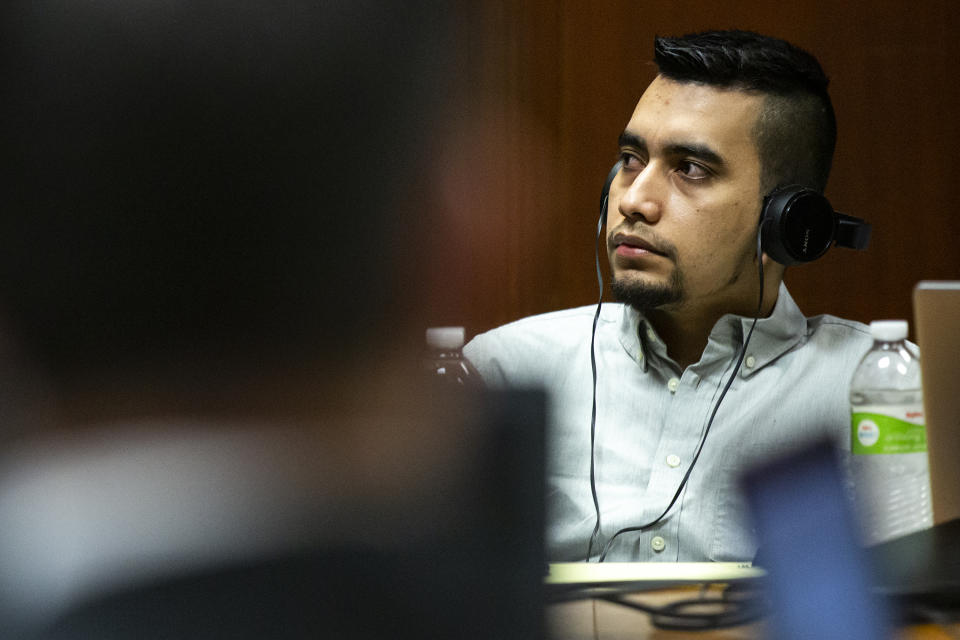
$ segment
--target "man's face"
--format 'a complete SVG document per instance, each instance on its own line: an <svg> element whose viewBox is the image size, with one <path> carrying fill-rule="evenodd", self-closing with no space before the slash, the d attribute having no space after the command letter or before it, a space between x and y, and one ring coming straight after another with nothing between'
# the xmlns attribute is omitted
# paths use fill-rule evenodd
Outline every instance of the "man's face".
<svg viewBox="0 0 960 640"><path fill-rule="evenodd" d="M697 309L724 312L737 311L756 296L756 231L762 200L760 189L760 163L752 132L763 102L762 96L690 83L680 83L658 76L642 96L619 142L623 166L610 187L607 223L607 243L616 296L641 309Z"/></svg>

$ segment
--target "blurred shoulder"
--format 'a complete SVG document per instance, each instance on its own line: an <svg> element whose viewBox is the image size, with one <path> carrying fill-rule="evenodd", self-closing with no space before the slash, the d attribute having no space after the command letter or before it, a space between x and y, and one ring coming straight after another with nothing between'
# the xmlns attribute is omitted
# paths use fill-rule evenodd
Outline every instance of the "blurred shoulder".
<svg viewBox="0 0 960 640"><path fill-rule="evenodd" d="M470 342L468 349L476 349L503 341L552 342L581 341L584 336L577 331L584 328L590 330L596 310L596 305L586 305L524 317L477 335ZM614 303L605 303L601 313L601 322L605 324L619 319L622 305Z"/></svg>
<svg viewBox="0 0 960 640"><path fill-rule="evenodd" d="M522 318L475 336L464 348L464 354L480 371L485 380L492 382L501 379L516 381L528 379L541 379L545 373L558 367L569 367L578 355L588 353L596 305L587 305ZM622 315L622 305L612 303L603 305L599 324L606 326L616 323Z"/></svg>

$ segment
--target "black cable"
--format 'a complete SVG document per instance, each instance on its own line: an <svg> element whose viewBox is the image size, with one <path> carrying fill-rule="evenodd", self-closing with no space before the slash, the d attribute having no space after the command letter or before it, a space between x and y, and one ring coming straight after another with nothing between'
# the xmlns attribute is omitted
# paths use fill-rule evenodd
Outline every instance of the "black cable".
<svg viewBox="0 0 960 640"><path fill-rule="evenodd" d="M594 541L600 530L600 511L595 479L595 459L594 455L597 402L597 370L595 350L595 343L596 331L602 306L603 294L603 277L600 264L599 249L602 232L606 216L608 197L604 196L601 207L601 213L598 223L595 247L595 264L598 281L599 295L597 306L593 319L591 336L590 351L593 391L592 400L590 438L590 484L596 515L595 526L588 543L587 562L591 555Z"/></svg>
<svg viewBox="0 0 960 640"><path fill-rule="evenodd" d="M594 454L597 404L597 370L595 350L595 339L598 322L602 307L603 295L603 277L600 261L600 243L607 216L607 212L610 187L623 166L623 160L616 162L608 173L601 195L601 204L595 240L595 266L599 290L597 307L594 315L591 334L590 350L593 389L592 400L590 434L590 485L596 515L595 526L588 543L587 562L591 556L594 541L600 530L600 511L595 478L595 458Z"/></svg>
<svg viewBox="0 0 960 640"><path fill-rule="evenodd" d="M684 489L695 465L699 458L719 408L732 383L739 371L755 327L762 311L763 298L762 224L757 234L757 254L759 282L759 295L757 311L739 354L734 369L715 404L695 454L671 501L663 512L654 520L643 525L627 527L615 532L605 544L597 562L603 562L612 544L618 536L627 533L643 531L659 523L667 514L678 500ZM591 454L590 483L597 515L596 524L588 546L587 562L589 562L594 540L600 530L600 513L595 478L595 463L594 459L595 441L596 390L597 380L594 351L594 343L599 305L594 321L594 334L591 338L591 361L593 365L594 402L591 426ZM597 249L597 269L599 275L599 248ZM599 230L597 244L599 246Z"/></svg>
<svg viewBox="0 0 960 640"><path fill-rule="evenodd" d="M689 631L714 629L739 626L756 621L767 615L769 608L765 597L758 593L748 597L730 597L729 588L718 598L709 598L705 597L676 600L660 606L649 605L635 600L628 599L625 594L614 594L597 596L597 598L648 613L653 625L659 629Z"/></svg>

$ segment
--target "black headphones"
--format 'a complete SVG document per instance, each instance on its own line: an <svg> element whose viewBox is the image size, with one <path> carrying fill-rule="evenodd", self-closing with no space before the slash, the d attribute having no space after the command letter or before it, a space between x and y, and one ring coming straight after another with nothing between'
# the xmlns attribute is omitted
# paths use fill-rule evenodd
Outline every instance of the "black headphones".
<svg viewBox="0 0 960 640"><path fill-rule="evenodd" d="M789 185L777 188L765 198L760 218L760 227L762 250L779 263L788 266L812 261L824 255L832 245L860 250L868 248L872 225L864 220L835 211L826 198L816 190L796 185ZM618 161L609 172L601 197L601 207L600 226L605 221L608 195L612 183L623 164Z"/></svg>

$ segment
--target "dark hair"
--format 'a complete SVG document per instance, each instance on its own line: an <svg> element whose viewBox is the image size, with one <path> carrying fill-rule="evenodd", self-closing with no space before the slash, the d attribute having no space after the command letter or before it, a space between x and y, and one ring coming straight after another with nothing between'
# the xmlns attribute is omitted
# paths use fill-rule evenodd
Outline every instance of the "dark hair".
<svg viewBox="0 0 960 640"><path fill-rule="evenodd" d="M95 367L116 376L124 367L206 361L215 367L243 361L264 365L273 360L345 357L386 334L402 290L397 267L414 259L419 230L405 217L397 187L408 181L423 155L418 147L435 114L444 77L442 3L334 2L125 2L10 0L0 11L0 199L0 310L7 328L54 374L79 375Z"/></svg>
<svg viewBox="0 0 960 640"><path fill-rule="evenodd" d="M780 185L797 184L823 192L829 175L836 138L836 120L827 89L829 81L818 61L809 53L783 40L745 31L712 31L675 38L656 38L654 58L661 75L674 81L700 83L722 88L759 93L765 96L764 105L754 129L755 139L762 166L761 188L765 194Z"/></svg>

